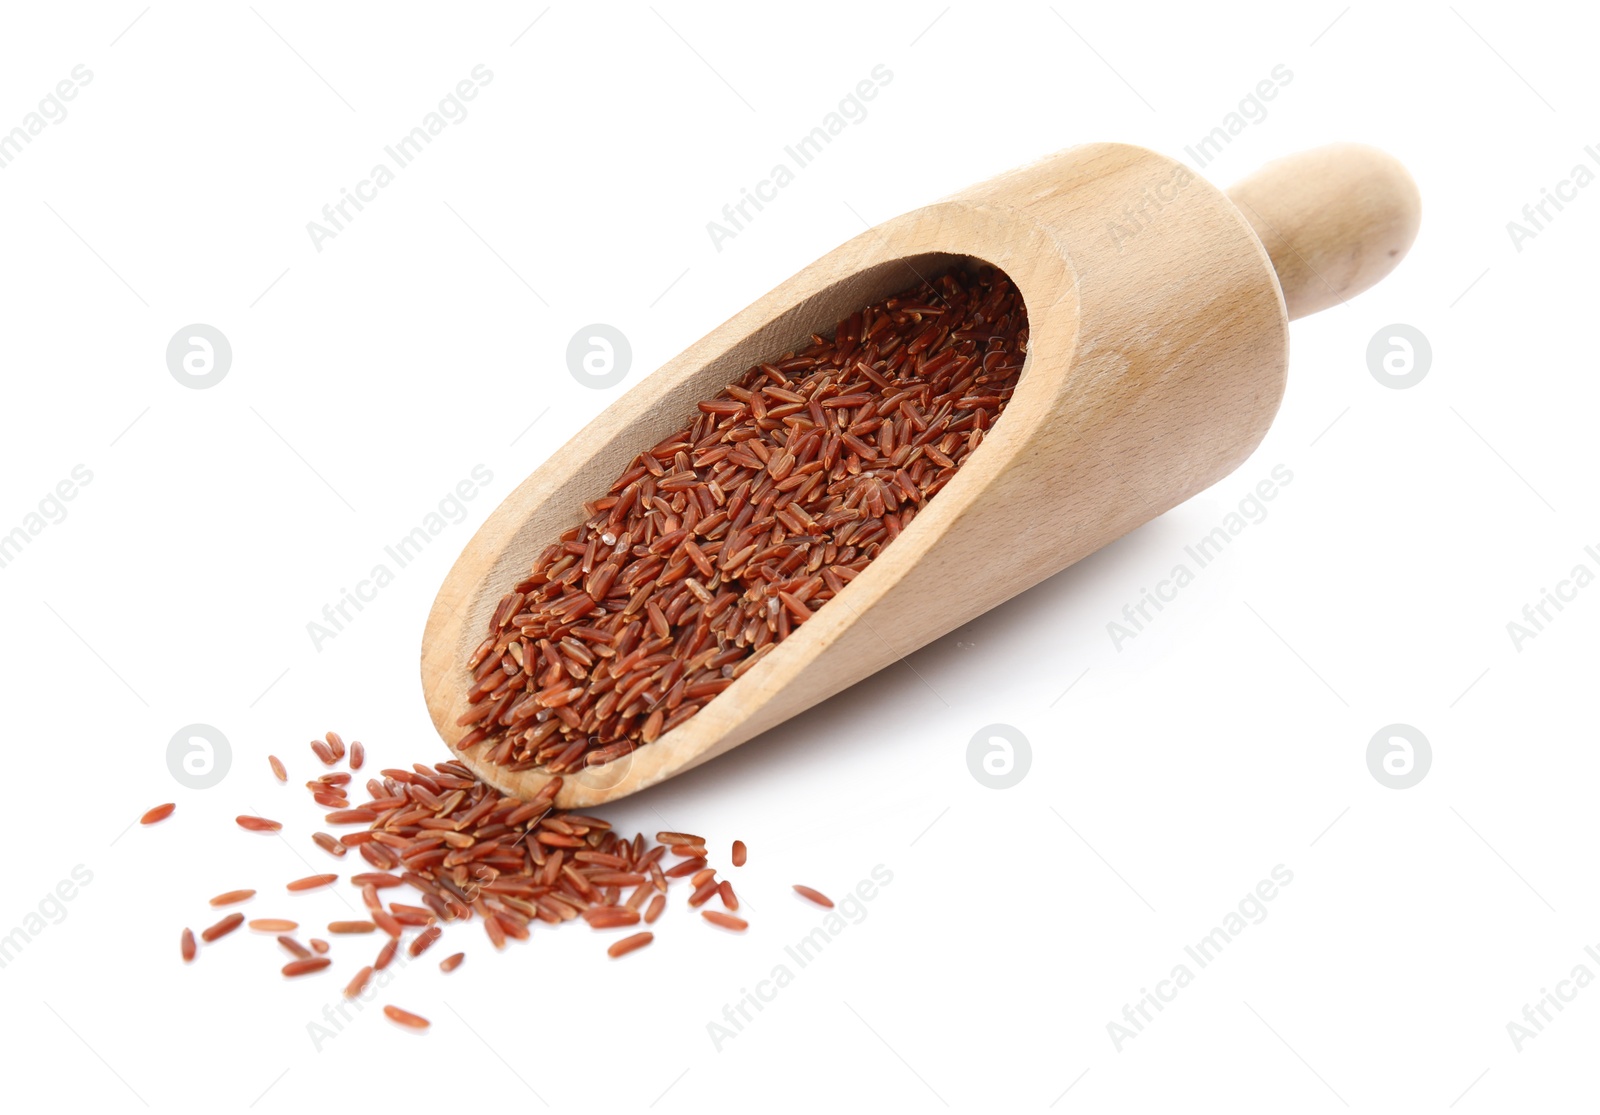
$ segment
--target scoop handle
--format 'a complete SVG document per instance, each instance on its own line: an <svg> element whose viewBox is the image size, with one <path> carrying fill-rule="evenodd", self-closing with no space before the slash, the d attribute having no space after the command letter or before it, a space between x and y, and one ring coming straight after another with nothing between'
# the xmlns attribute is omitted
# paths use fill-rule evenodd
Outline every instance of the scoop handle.
<svg viewBox="0 0 1600 1115"><path fill-rule="evenodd" d="M1420 223L1420 195L1407 170L1389 154L1366 145L1339 143L1308 150L1271 162L1226 192L1254 230L1274 264L1290 319L1306 316L1354 296L1382 279L1401 261L1415 239Z"/></svg>

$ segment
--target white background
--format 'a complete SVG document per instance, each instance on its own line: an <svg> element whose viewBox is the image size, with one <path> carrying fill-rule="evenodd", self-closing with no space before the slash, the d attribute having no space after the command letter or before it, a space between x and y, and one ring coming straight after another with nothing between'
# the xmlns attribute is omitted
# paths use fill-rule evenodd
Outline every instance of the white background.
<svg viewBox="0 0 1600 1115"><path fill-rule="evenodd" d="M306 1111L387 1091L420 1109L491 1102L532 1110L860 1109L1378 1111L1572 1109L1592 1095L1600 990L1585 989L1519 1053L1506 1026L1600 945L1594 684L1600 589L1590 587L1520 650L1505 626L1600 544L1593 495L1597 187L1587 188L1518 252L1505 226L1600 144L1591 78L1596 19L1576 6L964 4L341 6L135 3L10 6L0 27L0 129L10 129L80 63L93 79L0 174L4 365L0 533L17 526L80 463L94 478L0 575L11 764L0 934L20 925L78 864L93 876L0 971L0 1062L14 1108ZM1273 157L1340 138L1383 146L1414 171L1426 213L1413 253L1379 288L1294 326L1289 388L1272 432L1234 476L1090 559L730 756L607 811L625 830L682 827L753 849L735 879L753 923L742 939L709 929L675 898L651 948L613 963L596 933L570 925L494 954L476 925L458 926L379 996L434 1019L424 1037L397 1030L371 1006L319 1050L307 1029L377 942L338 940L330 973L285 982L277 945L239 932L182 966L178 931L210 924L209 894L255 886L248 916L349 917L335 893L286 898L281 885L330 861L308 841L319 815L297 783L319 772L304 741L331 727L368 743L373 768L443 758L421 703L416 662L425 612L449 563L500 498L627 386L786 276L864 227L1066 145L1120 139L1181 157L1281 63L1294 78L1203 173L1224 185ZM1105 628L1280 463L1294 474L1269 511L1120 651ZM305 229L480 62L494 77L456 122L319 253ZM719 253L705 227L881 63L894 77L856 122ZM316 650L305 627L481 463L494 481L343 633ZM1252 924L1120 1052L1106 1027L1281 863L1294 877ZM783 952L821 920L787 888L800 881L843 895L881 863L894 881L803 971ZM589 322L614 323L632 340L634 370L611 392L580 386L564 367L568 338ZM967 771L968 740L995 721L1018 726L1032 743L1032 769L1015 789L987 790ZM168 773L168 739L196 721L226 733L234 765L214 789L184 789ZM216 388L186 389L166 369L168 339L193 322L225 332L234 363ZM1419 386L1393 391L1367 370L1368 340L1394 322L1425 332L1434 364ZM1367 769L1368 740L1400 721L1431 741L1432 769L1410 790L1387 789ZM706 1025L785 961L795 979L719 1052ZM254 810L286 821L285 840L241 833L231 817ZM127 827L149 806L174 799L179 811L160 827ZM290 762L289 788L270 779L269 751ZM433 962L460 947L469 959L448 977Z"/></svg>

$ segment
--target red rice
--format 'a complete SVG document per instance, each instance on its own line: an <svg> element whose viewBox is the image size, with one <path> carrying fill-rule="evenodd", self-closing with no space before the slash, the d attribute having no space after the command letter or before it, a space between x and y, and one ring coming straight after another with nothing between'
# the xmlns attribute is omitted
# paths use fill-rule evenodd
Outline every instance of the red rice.
<svg viewBox="0 0 1600 1115"><path fill-rule="evenodd" d="M267 832L276 832L282 829L282 824L276 821L254 816L243 815L236 817L236 822L240 827L250 831Z"/></svg>
<svg viewBox="0 0 1600 1115"><path fill-rule="evenodd" d="M287 782L287 772L282 762L274 755L269 755L269 763L276 778L281 782Z"/></svg>
<svg viewBox="0 0 1600 1115"><path fill-rule="evenodd" d="M427 1019L392 1005L387 1005L383 1008L386 1016L392 1021L402 1026L420 1030L426 1029L431 1025Z"/></svg>
<svg viewBox="0 0 1600 1115"><path fill-rule="evenodd" d="M348 850L347 846L329 834L317 831L313 836L313 841L320 847L330 854L339 857L346 855Z"/></svg>
<svg viewBox="0 0 1600 1115"><path fill-rule="evenodd" d="M350 882L358 886L365 886L370 885L378 888L395 887L403 884L403 880L393 875L379 872L381 873L364 873L351 876Z"/></svg>
<svg viewBox="0 0 1600 1115"><path fill-rule="evenodd" d="M911 523L978 447L1013 395L1024 361L1028 331L1022 297L1006 276L986 266L944 275L862 309L838 324L831 340L813 333L808 345L751 368L714 398L699 403L687 424L639 454L609 489L587 504L584 522L560 534L494 608L485 639L469 657L471 709L458 720L457 750L509 769L566 773L621 758L685 722L830 601Z"/></svg>
<svg viewBox="0 0 1600 1115"><path fill-rule="evenodd" d="M309 958L314 954L293 938L286 935L282 935L277 938L279 944L297 958L304 959Z"/></svg>
<svg viewBox="0 0 1600 1115"><path fill-rule="evenodd" d="M409 955L414 958L418 956L436 942L442 934L442 930L436 925L428 928L422 933L413 939L408 949Z"/></svg>
<svg viewBox="0 0 1600 1115"><path fill-rule="evenodd" d="M238 928L244 921L244 915L238 912L231 914L202 932L201 939L208 943L214 941Z"/></svg>
<svg viewBox="0 0 1600 1115"><path fill-rule="evenodd" d="M354 999L359 995L370 979L374 971L372 965L361 968L344 989L344 997Z"/></svg>
<svg viewBox="0 0 1600 1115"><path fill-rule="evenodd" d="M821 906L828 908L833 908L834 904L831 899L820 892L808 886L796 884L792 888L803 897Z"/></svg>
<svg viewBox="0 0 1600 1115"><path fill-rule="evenodd" d="M735 840L732 845L731 863L736 867L743 867L747 861L747 847L743 841L739 840Z"/></svg>
<svg viewBox="0 0 1600 1115"><path fill-rule="evenodd" d="M563 780L552 778L530 802L502 796L460 762L453 761L389 770L365 783L372 800L345 811L340 820L367 826L336 841L325 833L316 833L318 846L356 847L384 869L350 876L360 890L371 919L328 922L330 934L361 934L381 930L388 936L373 963L357 972L343 992L352 999L369 987L372 975L394 962L407 924L423 930L409 941L409 956L416 957L440 940L444 923L480 917L493 947L503 948L509 939L528 940L533 920L556 924L581 917L596 930L653 924L663 913L669 877L691 879L691 906L701 906L716 894L729 912L740 906L730 884L706 864L704 838L690 834L661 832L662 843L648 846L643 833L625 840L602 818L552 809ZM249 922L251 929L274 933L293 959L281 969L287 978L322 971L331 965L329 942L312 938L309 949L290 936L296 921L263 917ZM607 953L614 959L651 943L654 933L642 930L611 943ZM310 782L314 793L343 795L351 776L337 771ZM379 890L404 884L419 892L422 905L393 902L384 910ZM706 921L736 932L748 928L745 920L719 910L701 910ZM203 932L200 938L209 943L242 925L244 916L236 912ZM332 873L309 876L286 885L292 893L328 886L340 877ZM260 831L280 831L279 822L241 815L239 825ZM220 906L255 896L252 889L218 894L211 902ZM180 944L185 963L198 954L193 932L185 928ZM691 856L666 871L660 865L670 846ZM397 1008L385 1009L402 1024L425 1027L427 1022ZM459 951L440 962L441 972L450 973L465 960ZM808 887L795 890L831 905Z"/></svg>
<svg viewBox="0 0 1600 1115"><path fill-rule="evenodd" d="M597 907L584 912L584 917L591 927L598 930L639 924L641 919L638 911L625 907Z"/></svg>
<svg viewBox="0 0 1600 1115"><path fill-rule="evenodd" d="M398 948L400 941L398 936L391 938L381 949L373 965L374 969L380 971L386 968L392 960Z"/></svg>
<svg viewBox="0 0 1600 1115"><path fill-rule="evenodd" d="M149 825L157 823L169 817L175 811L175 803L166 803L152 808L145 812L140 819L141 825Z"/></svg>
<svg viewBox="0 0 1600 1115"><path fill-rule="evenodd" d="M607 950L609 957L618 958L631 952L646 946L653 941L653 933L649 931L644 931L622 939L613 943Z"/></svg>

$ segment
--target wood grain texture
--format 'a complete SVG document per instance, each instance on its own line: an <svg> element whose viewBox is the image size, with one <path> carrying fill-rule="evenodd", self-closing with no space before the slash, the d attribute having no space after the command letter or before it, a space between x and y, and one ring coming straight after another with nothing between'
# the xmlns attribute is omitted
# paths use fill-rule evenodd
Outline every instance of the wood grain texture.
<svg viewBox="0 0 1600 1115"><path fill-rule="evenodd" d="M1274 161L1228 190L1228 195L1252 225L1272 260L1292 320L1347 300L1385 277L1408 251L1420 229L1421 197L1408 172L1396 159L1374 148L1349 143L1328 145Z"/></svg>
<svg viewBox="0 0 1600 1115"><path fill-rule="evenodd" d="M1239 465L1259 443L1279 405L1285 382L1288 319L1269 255L1229 198L1181 164L1138 147L1100 144L1071 149L869 230L831 252L723 324L623 395L511 493L471 540L444 583L427 622L422 659L423 687L433 723L448 744L464 734L454 723L468 708L468 660L499 601L553 537L584 519L583 501L605 492L638 453L684 424L700 399L710 398L753 364L791 349L865 305L951 266L978 259L1006 271L1025 297L1030 348L1015 396L981 447L903 533L839 594L752 669L682 725L622 760L566 777L557 804L583 808L627 795L715 757L872 674L1212 485ZM549 778L538 771L511 772L475 758L480 746L459 757L502 792L531 797Z"/></svg>

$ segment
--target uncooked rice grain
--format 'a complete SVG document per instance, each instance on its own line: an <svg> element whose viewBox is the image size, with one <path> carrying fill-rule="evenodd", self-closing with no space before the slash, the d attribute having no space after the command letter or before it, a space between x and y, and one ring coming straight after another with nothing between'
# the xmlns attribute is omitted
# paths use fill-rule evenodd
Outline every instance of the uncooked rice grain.
<svg viewBox="0 0 1600 1115"><path fill-rule="evenodd" d="M808 886L796 884L792 888L803 897L823 907L831 908L835 905L832 900L820 892Z"/></svg>
<svg viewBox="0 0 1600 1115"><path fill-rule="evenodd" d="M344 989L344 997L355 999L365 987L372 975L374 970L373 966L367 966L362 968Z"/></svg>
<svg viewBox="0 0 1600 1115"><path fill-rule="evenodd" d="M418 956L436 942L442 934L442 930L437 926L431 926L413 939L408 949L409 955L414 958Z"/></svg>
<svg viewBox="0 0 1600 1115"><path fill-rule="evenodd" d="M247 815L236 816L236 822L240 827L250 831L265 832L276 832L282 829L281 822L259 817Z"/></svg>
<svg viewBox="0 0 1600 1115"><path fill-rule="evenodd" d="M706 860L702 855L691 859L683 861L665 870L664 874L669 878L678 878L692 876L706 866Z"/></svg>
<svg viewBox="0 0 1600 1115"><path fill-rule="evenodd" d="M277 938L278 943L293 955L302 959L309 958L314 954L293 938L286 935L282 935Z"/></svg>
<svg viewBox="0 0 1600 1115"><path fill-rule="evenodd" d="M734 867L743 867L747 861L747 847L743 841L739 840L734 840L732 846L731 861Z"/></svg>
<svg viewBox="0 0 1600 1115"><path fill-rule="evenodd" d="M351 876L350 881L353 885L362 886L371 885L378 888L395 887L402 885L404 880L396 876L381 872L374 873L362 873Z"/></svg>
<svg viewBox="0 0 1600 1115"><path fill-rule="evenodd" d="M321 832L315 832L312 839L317 845L330 854L340 858L348 853L348 847L337 839L329 834Z"/></svg>
<svg viewBox="0 0 1600 1115"><path fill-rule="evenodd" d="M614 943L607 949L608 955L613 958L618 958L638 949L645 947L653 941L653 933L649 931L644 931L625 938Z"/></svg>
<svg viewBox="0 0 1600 1115"><path fill-rule="evenodd" d="M394 936L382 947L373 965L375 970L382 971L389 965L397 951L400 941L399 936Z"/></svg>
<svg viewBox="0 0 1600 1115"><path fill-rule="evenodd" d="M385 1014L391 1021L408 1028L421 1030L429 1027L430 1023L427 1019L392 1005L387 1005L383 1008Z"/></svg>
<svg viewBox="0 0 1600 1115"><path fill-rule="evenodd" d="M625 907L601 907L585 911L584 917L591 927L598 930L639 924L641 919L638 911Z"/></svg>
<svg viewBox="0 0 1600 1115"><path fill-rule="evenodd" d="M512 940L528 940L533 921L554 925L581 918L597 931L653 924L664 911L671 877L691 880L693 907L719 894L727 911L739 909L731 885L707 865L703 837L663 831L660 843L649 844L643 833L623 839L605 819L553 808L563 780L553 777L528 801L502 795L457 760L386 771L365 783L370 800L329 817L329 822L364 826L337 839L319 832L318 846L358 847L380 870L349 876L360 891L370 919L328 922L330 935L362 934L382 930L387 937L372 964L360 969L343 990L349 998L365 994L373 974L392 965L409 925L422 930L409 940L408 955L416 957L440 940L445 924L478 918L495 949ZM328 941L312 938L308 948L289 935L298 922L277 917L251 920L251 929L274 933L293 959L281 969L288 979L331 967ZM614 959L652 943L653 932L641 931L612 942L606 951ZM335 771L308 783L316 794L344 793L351 776ZM722 910L701 910L706 921L738 933L749 923ZM235 912L200 935L208 943L243 925L244 915ZM341 877L327 872L287 883L288 892L326 887ZM380 901L380 890L405 885L414 888L422 904ZM242 814L236 822L256 831L278 831L279 822ZM403 1025L427 1027L427 1021L395 1007L385 1011ZM218 894L211 902L220 906L254 897L253 889ZM180 943L185 963L196 957L195 935L185 928ZM459 951L440 961L441 972L450 973L465 960ZM667 870L661 866L670 848L691 855ZM806 887L795 889L829 906L828 900Z"/></svg>
<svg viewBox="0 0 1600 1115"><path fill-rule="evenodd" d="M152 808L145 812L140 819L141 825L149 825L157 823L165 819L175 811L175 803L166 803Z"/></svg>
<svg viewBox="0 0 1600 1115"><path fill-rule="evenodd" d="M1027 349L1026 311L1019 290L1000 271L979 266L950 272L858 311L838 324L831 339L814 333L805 346L753 367L711 399L700 401L688 423L637 455L607 491L585 504L586 518L553 541L495 607L483 640L468 658L470 710L458 719L457 751L507 769L566 773L622 758L685 722L833 599L904 531L980 445L1016 390ZM663 843L703 843L675 833Z"/></svg>
<svg viewBox="0 0 1600 1115"><path fill-rule="evenodd" d="M656 833L656 839L658 843L669 845L691 845L704 847L706 843L705 838L693 834L665 831Z"/></svg>
<svg viewBox="0 0 1600 1115"><path fill-rule="evenodd" d="M238 912L231 914L202 932L201 937L203 941L210 943L231 932L244 922L244 915Z"/></svg>

